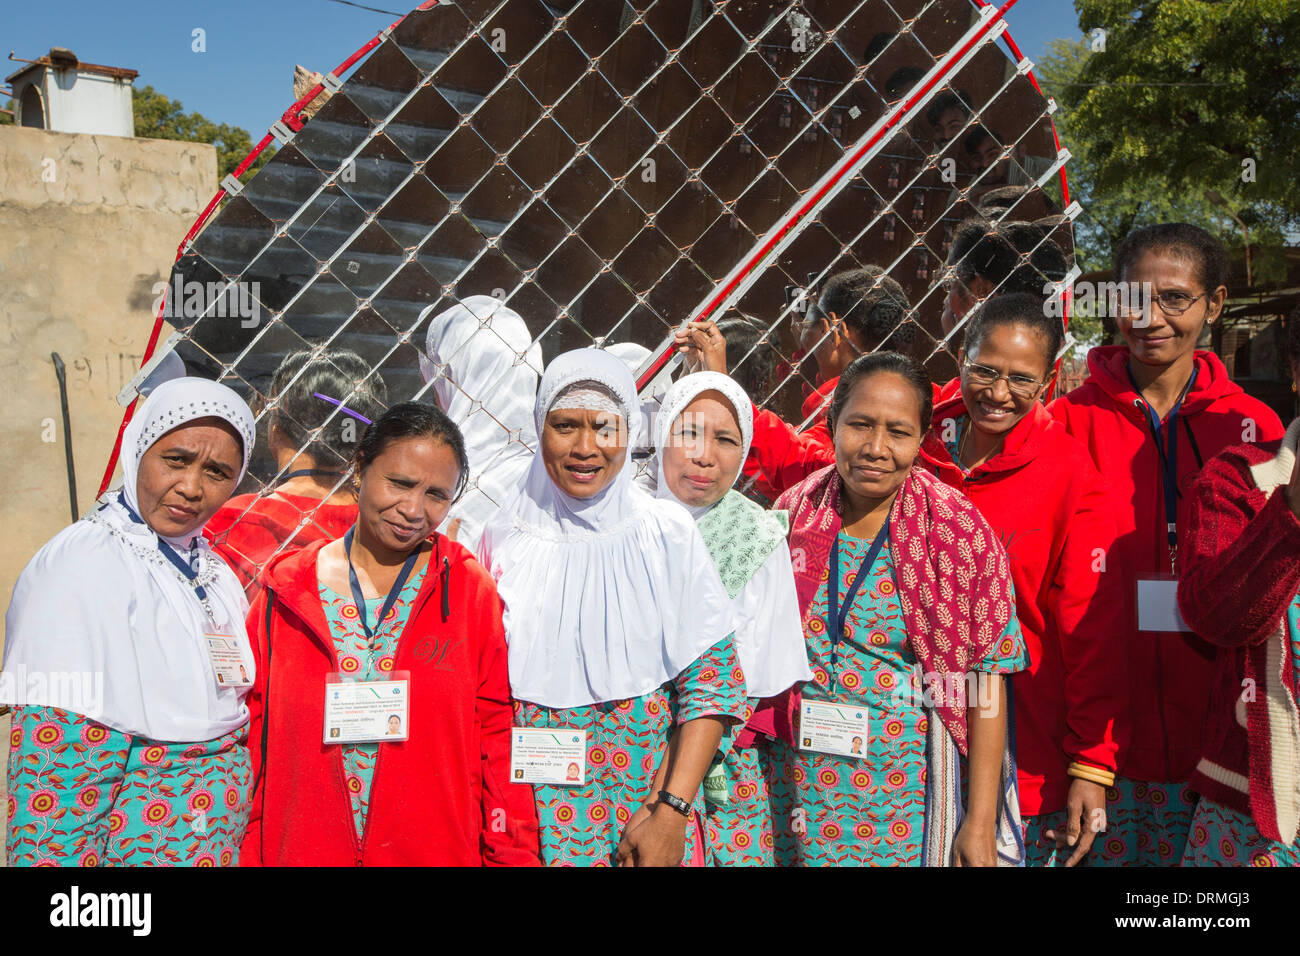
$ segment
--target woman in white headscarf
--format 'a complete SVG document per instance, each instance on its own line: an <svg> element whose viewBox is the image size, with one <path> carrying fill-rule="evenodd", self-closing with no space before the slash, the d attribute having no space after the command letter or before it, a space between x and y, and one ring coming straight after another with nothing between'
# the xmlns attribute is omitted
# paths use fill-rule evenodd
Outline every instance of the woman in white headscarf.
<svg viewBox="0 0 1300 956"><path fill-rule="evenodd" d="M228 865L234 863L246 821L249 774L246 695L254 677L254 663L244 627L247 604L239 581L203 539L202 526L230 496L245 473L254 441L254 419L246 403L227 386L193 377L168 380L151 391L123 435L122 488L45 545L21 573L7 613L4 667L0 675L0 702L14 705L8 773L8 858L11 865Z"/></svg>
<svg viewBox="0 0 1300 956"><path fill-rule="evenodd" d="M518 705L511 777L534 784L543 863L586 865L667 865L704 861L700 785L722 741L724 729L746 716L744 678L731 636L735 624L732 604L693 520L675 503L657 500L634 486L626 455L642 429L634 383L626 365L605 351L585 348L556 357L544 374L534 414L541 445L518 496L489 521L480 546L480 559L495 579L504 605L511 688Z"/></svg>
<svg viewBox="0 0 1300 956"><path fill-rule="evenodd" d="M757 712L737 736L736 745L717 757L704 784L707 813L707 832L713 865L773 866L774 833L767 782L768 764L765 742L776 735L774 710L759 703L811 678L790 555L785 543L788 523L786 512L769 512L732 489L749 449L753 432L752 403L740 384L718 372L699 372L678 380L666 393L654 437L658 466L657 496L682 503L695 519L735 607L737 623L734 638L746 680L751 709Z"/></svg>
<svg viewBox="0 0 1300 956"><path fill-rule="evenodd" d="M469 482L462 497L454 504L442 529L446 531L459 521L455 539L474 552L487 519L517 491L538 443L532 413L543 356L520 315L492 296L475 295L434 317L428 330L425 353L419 360L425 383L432 382L438 403L463 433L470 465Z"/></svg>

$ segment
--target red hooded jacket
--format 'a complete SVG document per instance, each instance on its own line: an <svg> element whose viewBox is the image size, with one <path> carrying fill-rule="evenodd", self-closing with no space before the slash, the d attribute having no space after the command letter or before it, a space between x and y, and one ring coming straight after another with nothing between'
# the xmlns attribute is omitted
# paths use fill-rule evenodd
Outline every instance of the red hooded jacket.
<svg viewBox="0 0 1300 956"><path fill-rule="evenodd" d="M1039 403L1007 434L1001 452L966 474L955 464L943 440L953 421L969 415L960 394L936 408L934 422L921 448L920 463L971 499L1001 538L1010 560L1017 601L1017 616L1029 650L1030 669L1010 679L1014 696L1016 747L1022 812L1032 815L1064 809L1070 782L1066 769L1073 760L1115 771L1119 738L1126 736L1126 695L1113 678L1123 668L1123 651L1118 636L1124 620L1123 592L1117 575L1103 573L1099 560L1114 544L1114 518L1108 490L1083 446L1066 432Z"/></svg>
<svg viewBox="0 0 1300 956"><path fill-rule="evenodd" d="M250 611L247 628L256 653L257 679L250 697L249 741L256 788L240 857L241 865L371 866L376 865L539 865L536 811L531 786L509 782L510 735L513 722L501 604L490 577L465 548L438 533L424 579L397 645L393 670L410 672L410 741L379 744L363 840L358 842L340 747L322 744L325 677L339 671L335 648L319 596L316 560L324 541L273 559L259 579L264 588ZM270 641L266 631L270 600Z"/></svg>
<svg viewBox="0 0 1300 956"><path fill-rule="evenodd" d="M1127 592L1125 603L1131 609L1122 631L1130 696L1131 741L1120 764L1121 773L1132 780L1187 781L1200 756L1207 706L1215 671L1215 647L1193 634L1138 632L1135 601L1137 576L1170 573L1160 459L1140 398L1127 375L1128 349L1122 345L1091 349L1088 358L1090 376L1083 384L1051 405L1051 413L1088 449L1096 466L1108 481L1115 507L1117 542L1107 558L1108 570L1118 570ZM1177 527L1186 534L1192 486L1204 463L1228 447L1246 442L1261 443L1279 440L1284 432L1277 414L1233 383L1220 359L1211 352L1195 352L1197 375L1179 413L1177 476Z"/></svg>
<svg viewBox="0 0 1300 956"><path fill-rule="evenodd" d="M753 436L749 455L743 467L743 473L748 477L758 476L761 488L768 497L773 498L835 460L834 447L824 414L818 415L806 431L800 432L771 411L754 407ZM804 400L801 410L804 420L816 413L834 391L839 381L838 376L822 385Z"/></svg>

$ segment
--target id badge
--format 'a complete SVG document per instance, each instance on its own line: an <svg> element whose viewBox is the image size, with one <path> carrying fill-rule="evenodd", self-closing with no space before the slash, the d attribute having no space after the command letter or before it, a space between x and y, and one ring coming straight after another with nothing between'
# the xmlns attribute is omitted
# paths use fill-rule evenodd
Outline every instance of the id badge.
<svg viewBox="0 0 1300 956"><path fill-rule="evenodd" d="M244 656L238 639L226 632L214 632L205 634L205 641L218 688L243 688L252 686L253 682L252 668Z"/></svg>
<svg viewBox="0 0 1300 956"><path fill-rule="evenodd" d="M352 681L337 673L326 675L323 743L328 744L400 742L409 740L409 671L393 671L390 679L381 681Z"/></svg>
<svg viewBox="0 0 1300 956"><path fill-rule="evenodd" d="M1167 576L1151 576L1137 578L1137 597L1138 627L1139 631L1158 632L1191 632L1180 612L1177 601L1178 580Z"/></svg>
<svg viewBox="0 0 1300 956"><path fill-rule="evenodd" d="M863 760L867 755L868 731L868 710L859 703L844 701L819 701L803 699L800 712L799 735L801 749Z"/></svg>
<svg viewBox="0 0 1300 956"><path fill-rule="evenodd" d="M562 786L580 786L585 784L587 737L587 731L568 728L525 728L517 727L512 729L511 766L511 778L513 782Z"/></svg>

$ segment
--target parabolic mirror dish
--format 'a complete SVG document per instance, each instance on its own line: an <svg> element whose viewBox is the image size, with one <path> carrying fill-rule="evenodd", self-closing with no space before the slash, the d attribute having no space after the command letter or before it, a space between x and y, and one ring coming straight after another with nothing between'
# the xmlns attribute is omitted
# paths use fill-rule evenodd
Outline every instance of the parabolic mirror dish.
<svg viewBox="0 0 1300 956"><path fill-rule="evenodd" d="M941 382L955 373L954 352L938 321L953 277L944 270L954 227L968 217L1035 221L1069 256L1072 246L1050 105L1010 51L993 7L964 0L767 0L543 3L538 0L430 4L408 14L333 90L324 106L296 132L285 130L276 156L241 188L238 184L176 262L171 288L206 290L205 294L170 296L164 318L179 335L171 344L191 373L219 379L246 395L264 422L270 377L286 353L342 347L360 354L386 386L389 403L433 395L419 364L430 317L473 295L495 296L523 317L546 362L563 351L596 343L636 343L659 353L673 328L703 314L752 331L731 369L756 401L797 423L806 380L795 357L804 301L786 288L815 289L834 272L876 265L905 289L919 334L912 350ZM271 490L279 471L261 439L243 491Z"/></svg>

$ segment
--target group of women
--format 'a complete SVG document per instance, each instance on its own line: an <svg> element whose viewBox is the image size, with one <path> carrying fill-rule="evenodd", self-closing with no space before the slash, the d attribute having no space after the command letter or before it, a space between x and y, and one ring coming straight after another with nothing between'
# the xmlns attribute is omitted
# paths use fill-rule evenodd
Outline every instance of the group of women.
<svg viewBox="0 0 1300 956"><path fill-rule="evenodd" d="M44 546L21 575L6 620L5 672L105 675L90 704L61 681L28 682L12 713L7 848L11 864L881 865L1293 864L1300 855L1300 727L1295 700L1300 651L1300 437L1230 382L1221 361L1195 344L1224 306L1226 256L1202 230L1176 223L1136 231L1117 250L1118 278L1152 288L1151 309L1117 316L1125 344L1092 350L1086 384L1045 406L1064 332L1036 295L993 293L968 310L959 382L944 401L915 361L888 350L859 356L840 369L824 419L834 459L800 477L767 511L734 489L751 449L755 411L743 388L718 370L681 376L646 417L627 363L602 348L555 356L539 379L522 318L483 296L433 318L424 372L439 402L384 405L366 374L331 381L308 355L274 386L269 418L276 463L295 491L230 501L253 452L253 413L225 385L183 377L158 386L141 405L124 436L122 489ZM347 522L290 521L270 548L257 514L347 506ZM348 467L330 458L333 430L367 420ZM468 416L488 415L504 438L481 442ZM629 450L650 447L655 466L641 475ZM1290 350L1300 380L1300 334Z"/></svg>

